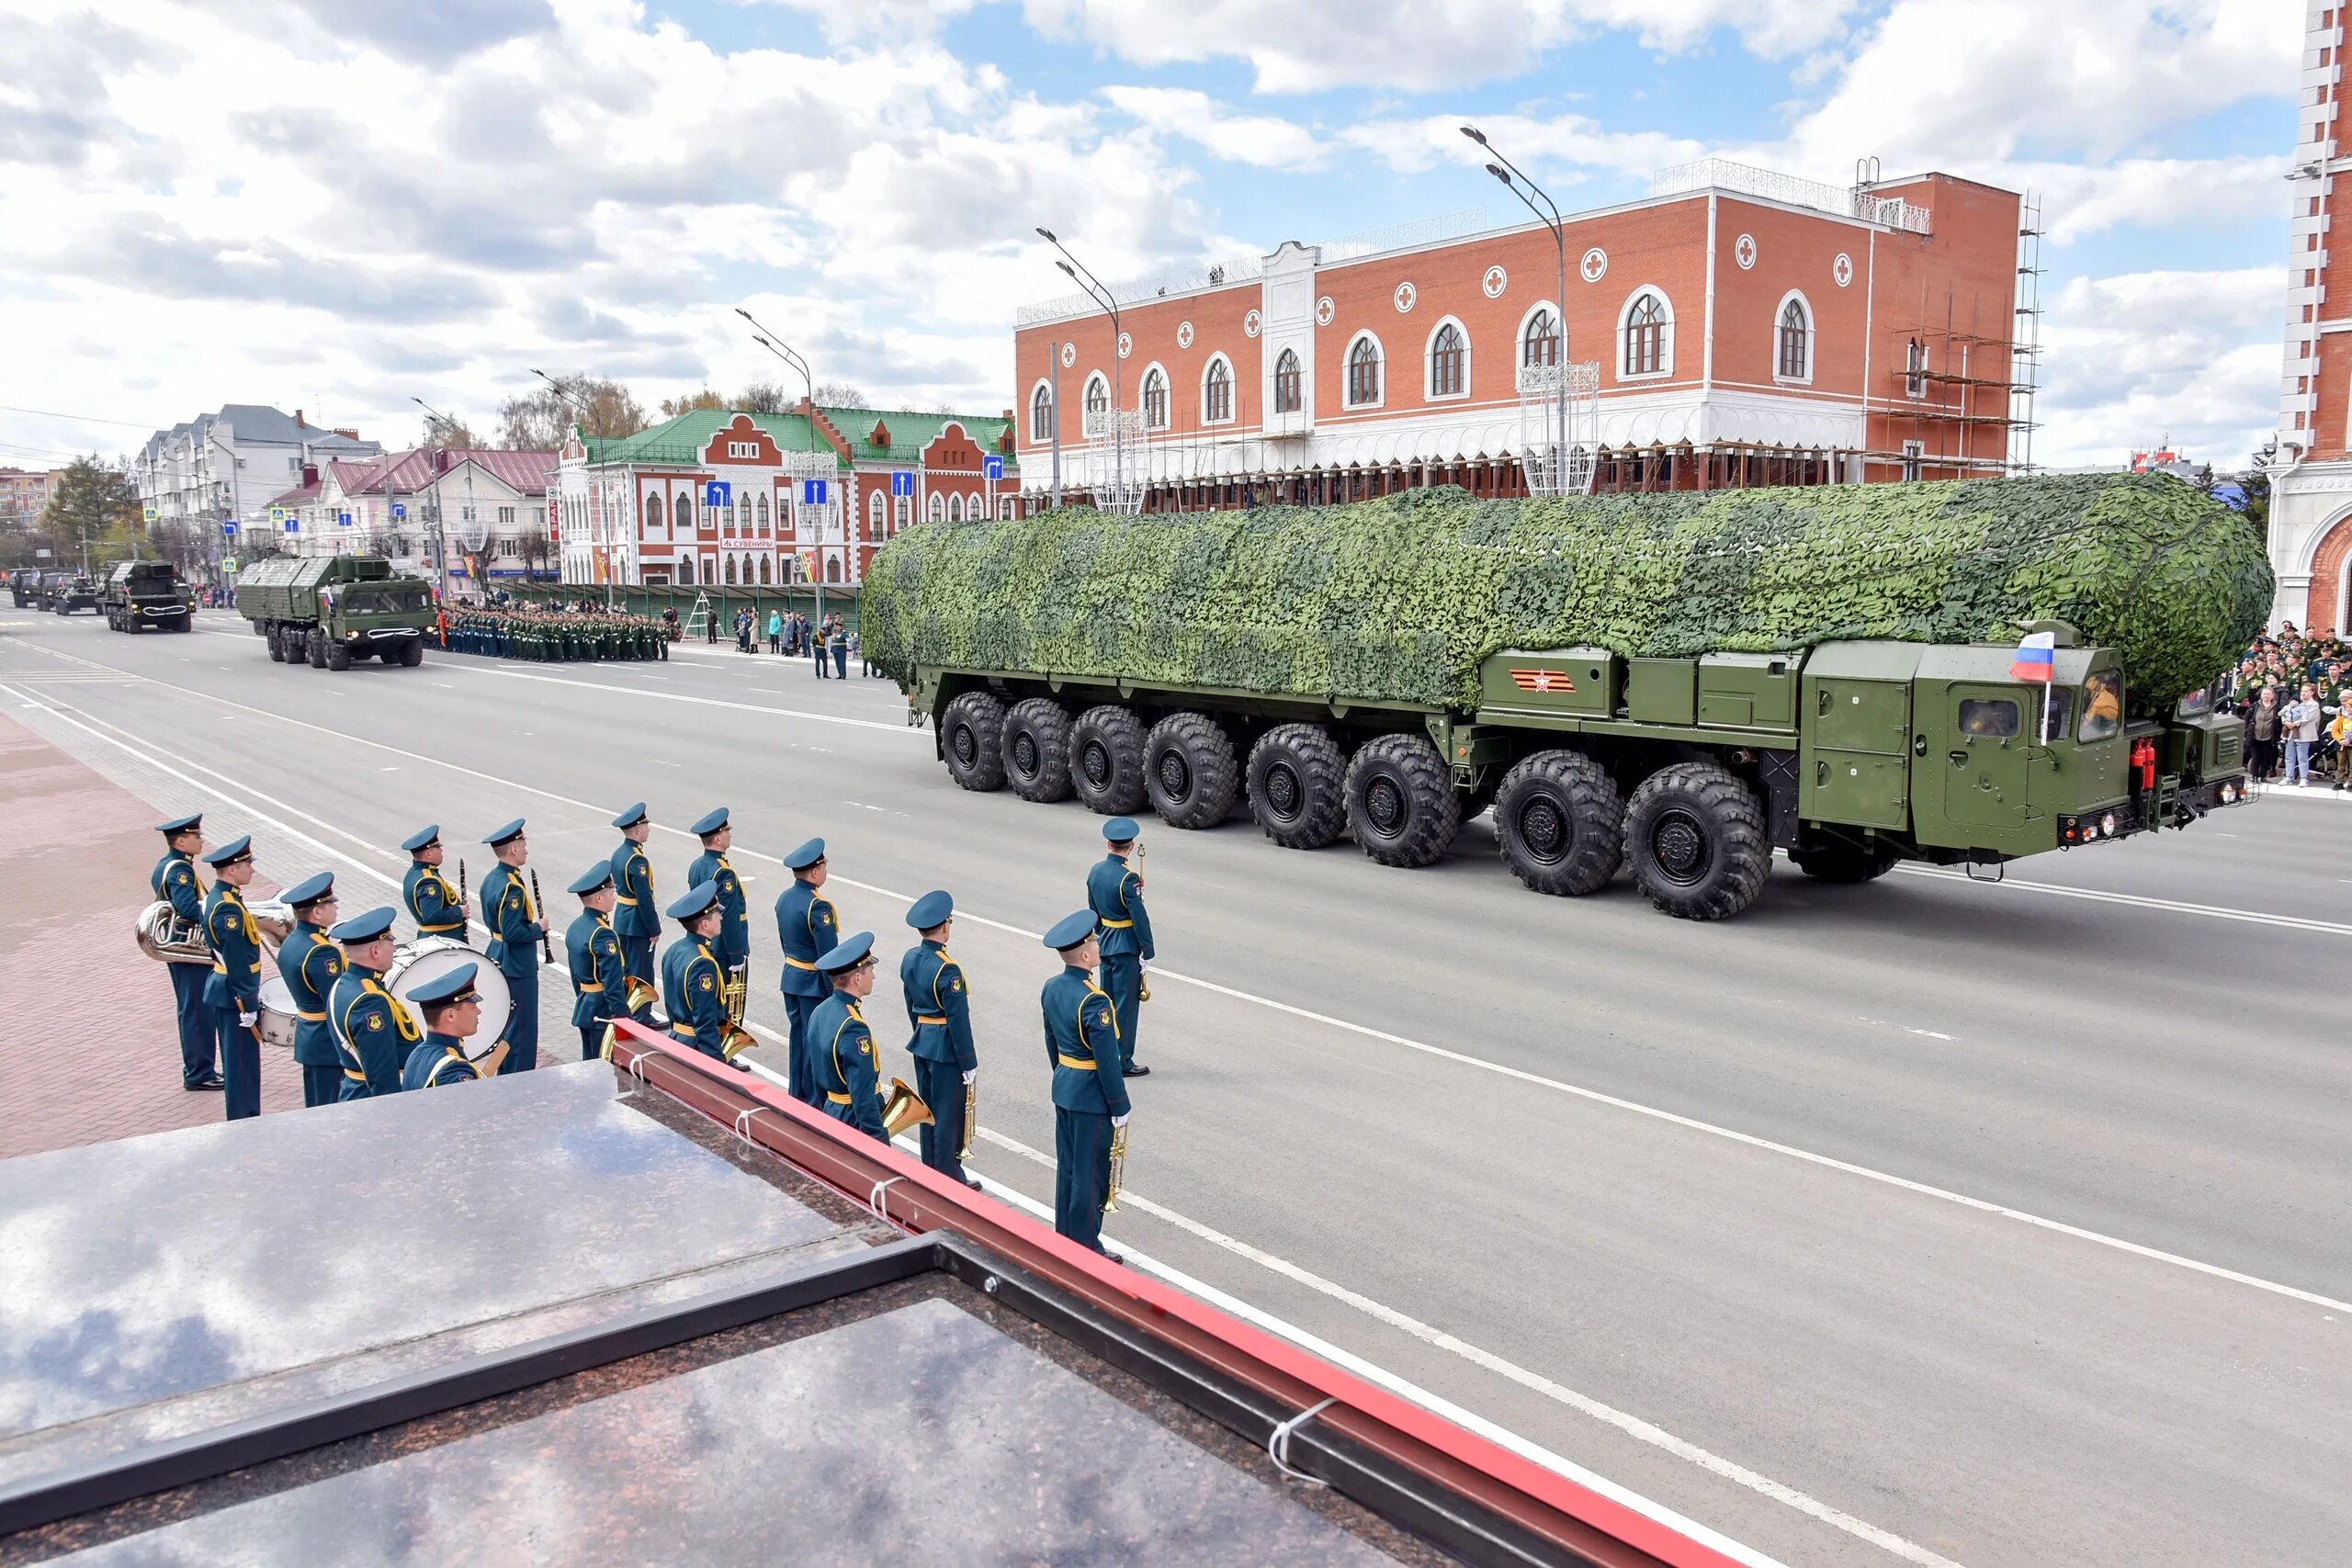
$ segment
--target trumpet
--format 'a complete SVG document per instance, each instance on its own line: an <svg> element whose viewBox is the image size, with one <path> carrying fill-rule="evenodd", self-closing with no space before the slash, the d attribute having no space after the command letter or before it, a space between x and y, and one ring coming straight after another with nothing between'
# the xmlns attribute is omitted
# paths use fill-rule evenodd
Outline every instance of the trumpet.
<svg viewBox="0 0 2352 1568"><path fill-rule="evenodd" d="M977 1111L977 1093L975 1082L968 1080L964 1084L964 1109L962 1143L956 1157L959 1162L971 1158L975 1134Z"/></svg>
<svg viewBox="0 0 2352 1568"><path fill-rule="evenodd" d="M730 970L723 983L722 995L725 1010L730 1023L740 1025L743 1019L747 1005L748 970L746 966Z"/></svg>
<svg viewBox="0 0 2352 1568"><path fill-rule="evenodd" d="M1123 1186L1128 1143L1128 1128L1123 1123L1114 1128L1106 1191L1102 1212L1105 1215L1119 1212L1117 1200Z"/></svg>
<svg viewBox="0 0 2352 1568"><path fill-rule="evenodd" d="M894 1139L910 1127L934 1123L935 1120L928 1106L904 1080L894 1077L882 1114L886 1136Z"/></svg>

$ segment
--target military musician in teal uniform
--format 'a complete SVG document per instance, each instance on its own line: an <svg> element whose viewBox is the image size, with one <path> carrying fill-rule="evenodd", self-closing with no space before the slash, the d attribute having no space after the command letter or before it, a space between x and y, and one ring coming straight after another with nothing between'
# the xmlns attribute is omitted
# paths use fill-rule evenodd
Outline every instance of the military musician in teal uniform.
<svg viewBox="0 0 2352 1568"><path fill-rule="evenodd" d="M480 893L482 921L492 935L485 954L508 980L513 1008L504 1038L511 1049L498 1069L501 1075L533 1070L537 1062L539 1003L537 980L538 947L548 931L535 906L523 868L528 860L524 818L517 818L487 835L482 841L493 848L498 863L483 878Z"/></svg>
<svg viewBox="0 0 2352 1568"><path fill-rule="evenodd" d="M887 1144L875 1043L858 1004L873 989L875 964L872 933L861 932L849 937L817 961L832 989L812 1012L809 1027L809 1044L822 1111Z"/></svg>
<svg viewBox="0 0 2352 1568"><path fill-rule="evenodd" d="M808 1025L811 1015L831 991L817 961L841 942L836 908L820 891L828 878L825 841L820 838L808 840L783 857L795 880L777 898L775 909L783 955L782 987L789 1019L787 1058L788 1092L807 1104L818 1105L821 1099L815 1086L816 1072L808 1049Z"/></svg>
<svg viewBox="0 0 2352 1568"><path fill-rule="evenodd" d="M653 953L660 929L660 907L656 901L654 877L644 848L652 829L644 802L632 805L612 819L613 826L621 830L624 839L610 857L610 870L616 892L612 924L620 942L626 974L651 984L654 977Z"/></svg>
<svg viewBox="0 0 2352 1568"><path fill-rule="evenodd" d="M210 970L199 963L168 963L183 1061L183 1087L190 1091L220 1089L224 1082L217 1069L215 1026L205 999ZM194 858L202 849L201 814L191 814L159 823L167 851L150 874L153 898L170 903L175 918L196 931L205 929L205 890L193 866Z"/></svg>
<svg viewBox="0 0 2352 1568"><path fill-rule="evenodd" d="M262 953L259 933L241 894L254 874L249 836L241 836L202 856L215 871L216 882L204 901L204 931L213 954L212 973L207 984L205 1002L212 1013L223 1079L226 1119L256 1117L260 1112L259 988L262 974Z"/></svg>
<svg viewBox="0 0 2352 1568"><path fill-rule="evenodd" d="M412 855L412 863L403 876L402 897L404 908L416 925L419 935L450 937L461 942L467 939L467 917L461 894L439 871L446 853L438 837L438 825L429 825L403 840L401 847Z"/></svg>
<svg viewBox="0 0 2352 1568"><path fill-rule="evenodd" d="M1125 1077L1148 1076L1149 1068L1135 1062L1143 967L1156 955L1149 918L1143 900L1143 875L1133 866L1139 829L1134 819L1119 816L1102 824L1107 854L1089 871L1086 886L1088 902L1097 920L1102 987L1113 999L1119 1030L1119 1067Z"/></svg>
<svg viewBox="0 0 2352 1568"><path fill-rule="evenodd" d="M610 921L615 901L615 886L610 863L599 861L570 884L569 891L580 897L583 909L567 929L566 945L569 972L576 998L571 1020L581 1034L582 1060L595 1059L603 1054L604 1038L612 1020L629 1016L627 997L628 977L624 967L621 941Z"/></svg>
<svg viewBox="0 0 2352 1568"><path fill-rule="evenodd" d="M348 919L331 929L329 936L343 946L345 967L330 999L329 1016L342 1072L340 1098L345 1101L399 1093L409 1054L423 1045L423 1032L408 1006L390 991L382 977L394 960L393 909L384 906Z"/></svg>
<svg viewBox="0 0 2352 1568"><path fill-rule="evenodd" d="M725 977L714 949L722 918L716 884L698 882L665 910L669 918L682 925L682 934L662 953L661 965L663 999L673 1036L716 1059L723 1060L727 1021L723 991Z"/></svg>
<svg viewBox="0 0 2352 1568"><path fill-rule="evenodd" d="M304 1105L308 1109L338 1102L342 1080L340 1057L328 1020L328 1007L344 966L341 951L326 933L340 919L332 873L321 873L288 890L283 897L295 917L295 925L280 943L277 957L278 975L291 992L297 1021L293 1056L301 1070Z"/></svg>
<svg viewBox="0 0 2352 1568"><path fill-rule="evenodd" d="M721 806L695 822L691 829L701 840L704 852L692 863L688 874L689 885L709 882L716 886L723 919L713 949L725 973L726 1002L729 1021L741 1023L746 1000L748 955L748 908L741 883L725 856L732 842L729 809Z"/></svg>
<svg viewBox="0 0 2352 1568"><path fill-rule="evenodd" d="M409 1000L422 1015L425 1033L422 1044L410 1054L400 1082L403 1091L478 1081L483 1074L464 1050L464 1041L481 1026L480 994L474 985L479 964L469 963L457 965L447 974L420 982L411 989Z"/></svg>
<svg viewBox="0 0 2352 1568"><path fill-rule="evenodd" d="M1102 1209L1107 1200L1114 1132L1125 1123L1131 1109L1122 1079L1118 1032L1112 998L1095 982L1092 970L1100 956L1095 934L1099 914L1092 909L1075 912L1056 924L1044 940L1060 954L1064 967L1043 987L1041 1003L1046 1048L1053 1073L1052 1097L1056 1121L1056 1229L1060 1235L1109 1258L1100 1240Z"/></svg>
<svg viewBox="0 0 2352 1568"><path fill-rule="evenodd" d="M975 1189L980 1184L965 1174L959 1155L967 1138L966 1100L977 1071L967 983L960 965L947 953L955 906L949 893L937 889L914 901L906 920L919 934L921 942L903 955L900 966L902 991L912 1033L908 1047L913 1058L916 1092L932 1112L934 1121L919 1128L922 1163Z"/></svg>

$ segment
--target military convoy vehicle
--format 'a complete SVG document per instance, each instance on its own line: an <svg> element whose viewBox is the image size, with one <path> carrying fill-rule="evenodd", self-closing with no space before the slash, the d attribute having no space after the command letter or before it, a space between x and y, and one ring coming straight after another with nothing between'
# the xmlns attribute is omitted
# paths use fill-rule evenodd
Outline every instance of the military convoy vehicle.
<svg viewBox="0 0 2352 1568"><path fill-rule="evenodd" d="M116 563L100 591L100 605L110 629L135 634L146 626L182 633L192 629L191 604L184 584L170 563L152 560L131 560Z"/></svg>
<svg viewBox="0 0 2352 1568"><path fill-rule="evenodd" d="M1886 570L1840 580L1790 523L1788 491L1751 491L1732 519L1763 513L1775 536L1757 543L1709 511L1731 539L1693 547L1691 516L1709 498L1629 497L1560 526L1621 528L1646 502L1673 513L1656 530L1612 536L1567 570L1527 525L1489 503L1449 537L1380 514L1355 523L1241 514L1128 520L1073 513L903 534L878 555L864 587L865 645L908 694L910 722L934 725L938 757L957 784L1128 815L1148 807L1172 827L1207 829L1241 803L1277 845L1312 850L1348 833L1373 860L1416 867L1444 856L1464 822L1491 808L1500 857L1527 887L1557 896L1596 893L1623 869L1660 911L1699 920L1734 916L1758 896L1777 849L1814 878L1867 883L1905 860L1973 868L2188 824L2247 798L2242 723L2181 686L2181 669L2217 677L2267 608L2270 587L2258 536L2172 497L2120 545L2047 549L1976 520L1943 565L1903 540L1900 583ZM2124 629L2147 669L2136 692L2128 651L2051 615L2004 615L2052 596L2014 588L2045 558L2077 575L2059 602L2098 609ZM1892 506L1840 490L1838 522L1886 558ZM1777 648L1705 646L1782 640L1780 626L1898 626L1913 636L1837 635ZM1525 637L1591 592L1567 621L1623 633L1620 643ZM2012 673L2024 636L2054 643L2046 684ZM1780 593L1762 557L1811 549ZM1460 544L1469 586L1430 591ZM1945 497L1946 512L2051 497ZM1956 616L1999 636L1934 638ZM2101 600L2136 569L2142 602Z"/></svg>
<svg viewBox="0 0 2352 1568"><path fill-rule="evenodd" d="M271 659L342 671L355 660L372 658L413 667L423 663L425 637L436 623L430 587L423 579L395 575L390 562L379 557L276 557L246 568L237 576L235 607L266 642Z"/></svg>
<svg viewBox="0 0 2352 1568"><path fill-rule="evenodd" d="M13 608L25 608L34 604L38 598L40 573L38 569L21 568L13 570L8 574L8 583Z"/></svg>
<svg viewBox="0 0 2352 1568"><path fill-rule="evenodd" d="M79 609L99 610L100 606L98 589L91 580L74 571L47 571L41 575L36 596L37 606L61 615L68 615Z"/></svg>

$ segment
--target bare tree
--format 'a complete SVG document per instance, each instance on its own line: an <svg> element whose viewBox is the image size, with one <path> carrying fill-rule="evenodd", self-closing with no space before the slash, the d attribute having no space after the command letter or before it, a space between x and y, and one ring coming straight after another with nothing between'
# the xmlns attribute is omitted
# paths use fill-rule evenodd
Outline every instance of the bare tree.
<svg viewBox="0 0 2352 1568"><path fill-rule="evenodd" d="M828 381L816 384L813 394L814 400L820 406L859 408L871 408L873 404L865 392L854 385L844 381Z"/></svg>
<svg viewBox="0 0 2352 1568"><path fill-rule="evenodd" d="M625 386L615 380L577 375L557 377L553 388L543 384L537 392L507 400L501 409L502 440L508 447L520 450L552 450L560 446L576 420L585 435L600 439L619 439L644 430L649 423L643 410Z"/></svg>
<svg viewBox="0 0 2352 1568"><path fill-rule="evenodd" d="M447 419L428 419L419 446L435 446L447 449L472 449L481 446L479 439L461 420L452 417Z"/></svg>
<svg viewBox="0 0 2352 1568"><path fill-rule="evenodd" d="M795 402L784 388L775 383L761 381L747 386L739 395L733 405L737 409L761 413L779 413L786 411Z"/></svg>
<svg viewBox="0 0 2352 1568"><path fill-rule="evenodd" d="M674 417L691 412L723 410L728 406L725 400L714 389L706 386L697 391L673 398L664 398L660 404L661 412L666 417Z"/></svg>

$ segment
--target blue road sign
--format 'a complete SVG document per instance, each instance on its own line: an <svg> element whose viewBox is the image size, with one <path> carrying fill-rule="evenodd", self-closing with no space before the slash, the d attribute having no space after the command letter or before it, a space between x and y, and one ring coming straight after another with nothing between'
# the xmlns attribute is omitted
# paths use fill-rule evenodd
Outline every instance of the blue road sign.
<svg viewBox="0 0 2352 1568"><path fill-rule="evenodd" d="M238 524L233 521L224 521L221 525L224 536L232 536L238 533Z"/></svg>
<svg viewBox="0 0 2352 1568"><path fill-rule="evenodd" d="M890 494L894 497L911 497L915 491L914 476L911 471L899 470L892 472Z"/></svg>
<svg viewBox="0 0 2352 1568"><path fill-rule="evenodd" d="M293 518L288 518L283 525L284 533L292 534L298 533L300 528L299 519Z"/></svg>
<svg viewBox="0 0 2352 1568"><path fill-rule="evenodd" d="M984 459L984 474L987 480L993 481L1001 481L1004 477L1004 463L1001 456L990 455Z"/></svg>
<svg viewBox="0 0 2352 1568"><path fill-rule="evenodd" d="M712 480L706 483L704 502L707 507L723 507L730 503L731 487L728 481Z"/></svg>
<svg viewBox="0 0 2352 1568"><path fill-rule="evenodd" d="M407 513L406 504L401 502L393 502L390 508L390 514L393 519L398 520L405 519Z"/></svg>
<svg viewBox="0 0 2352 1568"><path fill-rule="evenodd" d="M829 481L821 479L803 480L801 502L803 506L821 506L828 503Z"/></svg>
<svg viewBox="0 0 2352 1568"><path fill-rule="evenodd" d="M341 526L352 526L354 521L353 514L347 511L338 513L338 522Z"/></svg>

